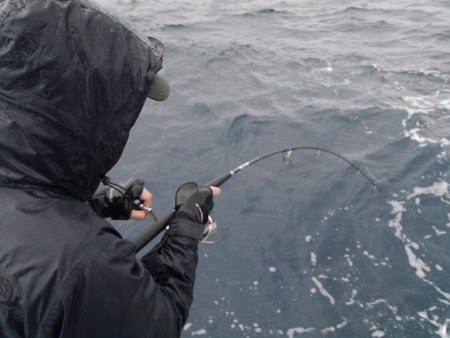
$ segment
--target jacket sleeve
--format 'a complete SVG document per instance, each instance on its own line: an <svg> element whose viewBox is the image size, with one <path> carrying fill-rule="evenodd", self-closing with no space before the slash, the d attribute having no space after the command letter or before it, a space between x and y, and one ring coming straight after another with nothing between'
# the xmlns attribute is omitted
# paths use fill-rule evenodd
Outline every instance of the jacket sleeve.
<svg viewBox="0 0 450 338"><path fill-rule="evenodd" d="M115 337L140 338L147 337L162 338L179 337L187 319L192 302L196 268L198 260L197 252L199 240L202 235L202 225L185 221L175 220L158 245L140 261L136 258L134 252L135 246L123 239L115 238L112 245L108 245L99 255L84 268L83 272L70 293L63 300L63 318L59 337Z"/></svg>

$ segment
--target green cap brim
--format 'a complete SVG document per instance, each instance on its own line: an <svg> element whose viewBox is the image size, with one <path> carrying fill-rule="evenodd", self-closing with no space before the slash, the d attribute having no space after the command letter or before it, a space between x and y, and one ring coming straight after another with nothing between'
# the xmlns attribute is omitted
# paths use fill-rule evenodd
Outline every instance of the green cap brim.
<svg viewBox="0 0 450 338"><path fill-rule="evenodd" d="M155 75L153 79L152 84L147 96L152 99L158 101L163 101L167 99L170 93L170 85L165 79L158 75Z"/></svg>

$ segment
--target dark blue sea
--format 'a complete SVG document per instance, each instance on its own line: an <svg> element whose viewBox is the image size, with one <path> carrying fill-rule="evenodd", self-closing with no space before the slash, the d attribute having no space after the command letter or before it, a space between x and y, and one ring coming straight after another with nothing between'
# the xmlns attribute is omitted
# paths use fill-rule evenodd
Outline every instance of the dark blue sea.
<svg viewBox="0 0 450 338"><path fill-rule="evenodd" d="M308 151L294 152L288 166L280 155L262 162L235 176L223 186L222 195L217 198L213 216L219 227L213 244L202 244L193 307L181 337L450 337L450 192L449 188L450 134L450 2L446 0L351 1L311 0L201 0L103 0L105 5L143 33L160 39L166 46L163 74L172 83L171 99L162 103L148 101L132 132L123 157L110 174L117 183L131 176L144 179L154 196L154 210L161 215L172 209L175 188L187 181L205 182L258 155L289 146L316 146L335 151L350 160L378 185L383 194L379 193L363 175L343 161L324 152ZM151 222L115 222L125 237L132 239Z"/></svg>

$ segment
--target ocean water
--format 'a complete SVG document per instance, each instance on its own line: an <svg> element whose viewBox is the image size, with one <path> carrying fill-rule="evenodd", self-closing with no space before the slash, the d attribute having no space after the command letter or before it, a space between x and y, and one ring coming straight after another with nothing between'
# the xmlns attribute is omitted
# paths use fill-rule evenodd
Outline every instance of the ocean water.
<svg viewBox="0 0 450 338"><path fill-rule="evenodd" d="M171 208L175 190L181 183L192 180L204 182L254 157L276 149L295 145L324 147L345 156L364 171L380 188L387 200L354 168L328 154L311 151L293 152L291 165L283 163L281 155L260 163L237 175L224 185L212 216L220 226L212 244L202 244L193 307L182 337L450 337L450 194L449 185L450 127L450 1L401 0L397 1L215 0L188 1L104 0L103 4L130 22L137 30L161 40L166 48L163 73L172 85L171 98L164 103L148 101L132 133L123 157L111 173L113 180L120 181L132 176L144 179L153 193L155 213L162 215ZM125 237L134 238L149 222L115 222Z"/></svg>

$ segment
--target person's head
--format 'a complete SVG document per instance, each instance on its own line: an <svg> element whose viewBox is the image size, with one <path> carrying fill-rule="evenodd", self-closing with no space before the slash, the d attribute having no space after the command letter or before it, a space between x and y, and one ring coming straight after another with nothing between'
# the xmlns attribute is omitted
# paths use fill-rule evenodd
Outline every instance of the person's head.
<svg viewBox="0 0 450 338"><path fill-rule="evenodd" d="M134 124L148 96L158 100L166 99L169 91L168 84L157 74L162 67L163 46L157 39L142 38L119 21L85 0L42 0L36 1L14 0L0 6L0 185L35 187L70 194L81 199L89 198L103 176L118 160L127 142L129 131Z"/></svg>

